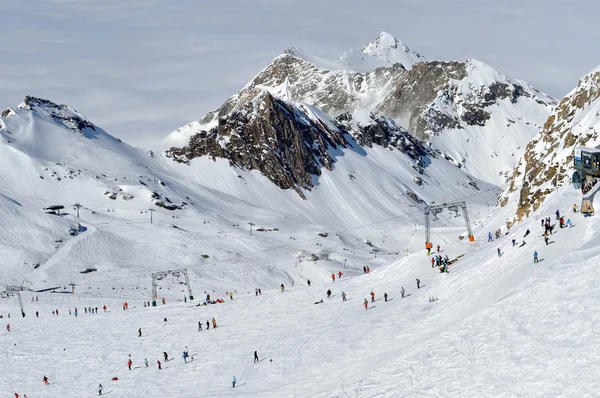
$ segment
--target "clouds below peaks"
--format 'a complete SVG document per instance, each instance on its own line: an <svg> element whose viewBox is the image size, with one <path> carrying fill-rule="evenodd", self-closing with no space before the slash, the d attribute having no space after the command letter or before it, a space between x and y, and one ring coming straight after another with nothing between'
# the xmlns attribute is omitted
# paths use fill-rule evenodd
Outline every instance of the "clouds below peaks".
<svg viewBox="0 0 600 398"><path fill-rule="evenodd" d="M0 7L4 22L0 26L0 44L3 56L0 65L0 106L16 106L27 94L46 97L56 102L67 103L113 134L136 145L149 146L175 129L215 108L240 88L285 48L295 46L320 56L333 59L352 48L359 48L376 38L380 31L389 32L429 59L443 60L477 58L513 77L525 80L542 90L560 98L576 85L579 77L600 63L600 44L592 16L600 13L600 4L594 1L482 0L385 0L370 2L339 0L231 0L227 1L165 0L34 0L26 2L4 2Z"/></svg>

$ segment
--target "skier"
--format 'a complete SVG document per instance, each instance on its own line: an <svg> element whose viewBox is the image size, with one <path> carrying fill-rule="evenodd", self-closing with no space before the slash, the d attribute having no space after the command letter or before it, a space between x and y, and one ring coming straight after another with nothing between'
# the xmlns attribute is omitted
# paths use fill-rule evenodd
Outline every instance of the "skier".
<svg viewBox="0 0 600 398"><path fill-rule="evenodd" d="M36 311L36 317L39 317L39 313L40 312Z"/></svg>
<svg viewBox="0 0 600 398"><path fill-rule="evenodd" d="M311 281L309 280L307 280L307 283L310 288L311 285Z"/></svg>
<svg viewBox="0 0 600 398"><path fill-rule="evenodd" d="M259 295L262 295L261 289L260 288L258 289Z"/></svg>
<svg viewBox="0 0 600 398"><path fill-rule="evenodd" d="M284 287L285 289L283 282L280 286L281 291L283 294L284 291Z"/></svg>
<svg viewBox="0 0 600 398"><path fill-rule="evenodd" d="M140 327L138 330L138 337L142 337L142 331Z"/></svg>
<svg viewBox="0 0 600 398"><path fill-rule="evenodd" d="M556 215L556 219L559 220L560 218L560 211L557 209L555 213Z"/></svg>
<svg viewBox="0 0 600 398"><path fill-rule="evenodd" d="M144 362L146 367L150 366L149 365L147 358L145 358Z"/></svg>
<svg viewBox="0 0 600 398"><path fill-rule="evenodd" d="M202 325L201 321L198 321L198 331L202 331Z"/></svg>
<svg viewBox="0 0 600 398"><path fill-rule="evenodd" d="M346 297L346 293L342 291L342 299L343 301L347 301Z"/></svg>
<svg viewBox="0 0 600 398"><path fill-rule="evenodd" d="M187 296L184 296L184 303L187 303Z"/></svg>
<svg viewBox="0 0 600 398"><path fill-rule="evenodd" d="M492 242L493 241L492 237L492 233L490 232L488 232L488 242Z"/></svg>
<svg viewBox="0 0 600 398"><path fill-rule="evenodd" d="M217 327L217 323L214 317L212 319L213 328L216 328Z"/></svg>
<svg viewBox="0 0 600 398"><path fill-rule="evenodd" d="M526 237L530 234L530 230L528 229L527 229L525 234L524 237Z"/></svg>
<svg viewBox="0 0 600 398"><path fill-rule="evenodd" d="M258 296L258 288L256 288L255 291L255 296Z"/></svg>
<svg viewBox="0 0 600 398"><path fill-rule="evenodd" d="M501 250L499 247L497 250L498 257L502 256L501 255Z"/></svg>
<svg viewBox="0 0 600 398"><path fill-rule="evenodd" d="M327 298L330 298L331 294L331 290L329 288L327 291Z"/></svg>
<svg viewBox="0 0 600 398"><path fill-rule="evenodd" d="M59 313L58 309L54 310L56 311L56 316L60 315L59 314Z"/></svg>
<svg viewBox="0 0 600 398"><path fill-rule="evenodd" d="M572 223L570 219L567 219L566 225L569 227L573 226L572 225Z"/></svg>
<svg viewBox="0 0 600 398"><path fill-rule="evenodd" d="M512 239L512 246L514 247L516 244L516 239Z"/></svg>
<svg viewBox="0 0 600 398"><path fill-rule="evenodd" d="M435 260L433 257L431 260L431 263L432 269L435 265Z"/></svg>
<svg viewBox="0 0 600 398"><path fill-rule="evenodd" d="M187 363L187 359L188 355L187 351L184 351L183 354L183 358L185 363Z"/></svg>
<svg viewBox="0 0 600 398"><path fill-rule="evenodd" d="M49 381L47 377L47 376L44 375L43 377L43 381L45 385L49 385Z"/></svg>
<svg viewBox="0 0 600 398"><path fill-rule="evenodd" d="M207 320L206 322L207 330L209 330L210 322Z"/></svg>
<svg viewBox="0 0 600 398"><path fill-rule="evenodd" d="M371 302L375 302L375 295L373 291L372 290L370 294L371 298Z"/></svg>
<svg viewBox="0 0 600 398"><path fill-rule="evenodd" d="M6 328L9 333L11 331L10 327L10 323L9 325L8 323Z"/></svg>
<svg viewBox="0 0 600 398"><path fill-rule="evenodd" d="M168 362L168 354L165 352L163 352L164 360L166 362Z"/></svg>
<svg viewBox="0 0 600 398"><path fill-rule="evenodd" d="M368 301L365 297L363 304L366 310L368 309Z"/></svg>
<svg viewBox="0 0 600 398"><path fill-rule="evenodd" d="M577 211L577 206L575 203L573 206L573 212L576 213Z"/></svg>
<svg viewBox="0 0 600 398"><path fill-rule="evenodd" d="M107 308L105 304L103 307L104 312L108 311L107 310Z"/></svg>
<svg viewBox="0 0 600 398"><path fill-rule="evenodd" d="M103 389L102 383L101 385L100 383L98 387L99 391L99 395L102 395Z"/></svg>
<svg viewBox="0 0 600 398"><path fill-rule="evenodd" d="M235 376L233 376L232 383L232 388L235 388L235 383L236 385L237 380Z"/></svg>
<svg viewBox="0 0 600 398"><path fill-rule="evenodd" d="M419 290L420 288L420 280L418 278L416 279L417 287Z"/></svg>
<svg viewBox="0 0 600 398"><path fill-rule="evenodd" d="M163 320L163 325L166 325L167 324L167 320L166 316Z"/></svg>
<svg viewBox="0 0 600 398"><path fill-rule="evenodd" d="M231 291L229 294L230 300L233 300L233 295Z"/></svg>
<svg viewBox="0 0 600 398"><path fill-rule="evenodd" d="M257 363L259 360L258 355L256 349L254 352L254 363Z"/></svg>
<svg viewBox="0 0 600 398"><path fill-rule="evenodd" d="M534 251L534 263L538 263L539 262L538 259L538 255L537 251Z"/></svg>
<svg viewBox="0 0 600 398"><path fill-rule="evenodd" d="M343 273L341 272L343 271L339 271L338 274L338 279L341 279Z"/></svg>
<svg viewBox="0 0 600 398"><path fill-rule="evenodd" d="M132 361L130 358L127 363L128 365L129 370L131 370L132 362Z"/></svg>
<svg viewBox="0 0 600 398"><path fill-rule="evenodd" d="M387 302L388 301L388 297L387 293L384 293L384 301Z"/></svg>
<svg viewBox="0 0 600 398"><path fill-rule="evenodd" d="M437 252L440 252L441 247L440 246L438 243L437 248Z"/></svg>
<svg viewBox="0 0 600 398"><path fill-rule="evenodd" d="M405 290L402 286L401 288L401 297L404 298L405 294Z"/></svg>
<svg viewBox="0 0 600 398"><path fill-rule="evenodd" d="M161 365L161 361L159 360L157 360L158 369L161 370L162 369Z"/></svg>
<svg viewBox="0 0 600 398"><path fill-rule="evenodd" d="M544 235L545 244L548 245L549 243L549 239L547 235Z"/></svg>
<svg viewBox="0 0 600 398"><path fill-rule="evenodd" d="M370 268L368 265L366 268L367 274L370 273Z"/></svg>
<svg viewBox="0 0 600 398"><path fill-rule="evenodd" d="M367 273L366 266L363 266L364 275L365 274Z"/></svg>
<svg viewBox="0 0 600 398"><path fill-rule="evenodd" d="M331 275L333 281L335 281L335 275L333 272Z"/></svg>

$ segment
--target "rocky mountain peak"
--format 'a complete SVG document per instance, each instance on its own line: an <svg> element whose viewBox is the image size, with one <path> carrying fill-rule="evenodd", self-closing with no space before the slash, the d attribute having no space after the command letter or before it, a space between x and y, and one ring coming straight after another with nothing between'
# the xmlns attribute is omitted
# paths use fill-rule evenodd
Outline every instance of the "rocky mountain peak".
<svg viewBox="0 0 600 398"><path fill-rule="evenodd" d="M425 61L425 58L418 53L411 50L399 40L387 32L381 32L378 38L374 42L370 43L363 48L361 52L375 58L381 58L391 65L397 63L401 63L406 69L410 69L417 62Z"/></svg>
<svg viewBox="0 0 600 398"><path fill-rule="evenodd" d="M427 141L459 167L463 167L474 176L498 185L504 185L528 142L539 130L554 106L555 100L523 82L512 79L484 63L471 59L464 62L450 61L427 61L389 34L383 32L376 40L360 50L351 50L335 62L310 55L301 49L292 48L276 58L240 91L232 96L218 109L209 113L198 122L186 126L173 134L171 142L184 146L190 136L202 130L209 130L217 124L219 119L239 109L254 98L262 90L268 90L274 97L315 106L333 118L363 110L387 117L419 139Z"/></svg>

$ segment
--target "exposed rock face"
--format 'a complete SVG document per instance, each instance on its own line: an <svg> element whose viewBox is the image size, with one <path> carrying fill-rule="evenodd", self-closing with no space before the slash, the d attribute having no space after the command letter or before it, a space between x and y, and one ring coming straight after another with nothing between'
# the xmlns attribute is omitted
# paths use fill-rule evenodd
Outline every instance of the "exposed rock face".
<svg viewBox="0 0 600 398"><path fill-rule="evenodd" d="M549 194L568 183L573 170L573 150L575 146L597 146L600 142L598 133L600 132L600 68L580 80L578 86L561 101L544 125L543 130L528 144L524 155L520 160L514 171L510 186L499 199L499 205L504 206L516 202L516 217L509 222L519 221L528 216L542 204Z"/></svg>
<svg viewBox="0 0 600 398"><path fill-rule="evenodd" d="M312 175L321 175L321 167L331 170L334 160L329 152L330 148L344 147L349 144L344 137L345 131L310 117L299 108L287 102L275 98L267 92L263 92L257 98L219 120L219 124L208 132L204 131L191 137L188 146L183 148L172 148L166 152L168 156L179 162L187 162L193 158L206 155L228 159L232 165L249 170L258 170L283 189L294 189L301 193L300 188L309 189L313 186Z"/></svg>
<svg viewBox="0 0 600 398"><path fill-rule="evenodd" d="M429 156L430 152L426 148L421 141L417 139L393 120L383 115L375 115L370 112L367 116L368 120L357 121L352 115L346 113L338 116L335 120L336 124L341 126L348 131L350 131L356 142L362 146L373 147L373 145L378 145L386 148L391 147L397 149L411 157L415 161L420 162L422 156Z"/></svg>
<svg viewBox="0 0 600 398"><path fill-rule="evenodd" d="M24 101L21 107L27 108L33 111L37 111L45 114L49 118L59 125L61 125L68 129L79 133L85 135L84 129L91 129L92 131L96 131L96 126L67 105L58 105L51 101L41 98L26 96Z"/></svg>

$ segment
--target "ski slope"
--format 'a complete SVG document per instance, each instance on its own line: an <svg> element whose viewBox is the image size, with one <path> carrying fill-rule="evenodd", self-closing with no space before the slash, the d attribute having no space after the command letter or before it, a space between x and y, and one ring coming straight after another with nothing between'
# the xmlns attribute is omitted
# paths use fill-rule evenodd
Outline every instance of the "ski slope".
<svg viewBox="0 0 600 398"><path fill-rule="evenodd" d="M284 267L276 277L267 269L250 267L247 279L237 280L226 278L212 290L198 278L190 282L196 299L183 303L182 285L168 278L160 283L168 304L144 309L142 302L149 299L149 291L89 292L83 283L74 294L23 293L27 317L19 318L16 298L0 300L0 314L11 313L12 332L0 332L0 394L27 393L28 397L95 396L99 382L111 396L144 397L184 396L303 397L413 397L502 396L538 397L561 396L594 397L600 389L598 356L599 280L596 269L598 250L598 220L571 213L569 208L580 200L579 192L567 187L546 201L536 216L515 227L497 241L486 243L487 232L499 228L507 216L501 209L481 216L475 228L477 242L469 244L457 239L456 228L437 225L432 239L451 258L465 254L445 275L430 267L430 259L422 249L367 259L366 250L356 250L363 257L353 265L370 264L371 272L365 275L361 269L344 268L343 263L301 261ZM539 218L553 215L557 207L575 224L571 229L555 229L550 245L544 246ZM196 307L206 293L226 299L222 304ZM198 332L196 323L216 317L218 328ZM218 272L242 275L238 264L220 263ZM136 280L132 275L127 282L149 290L150 279L140 273ZM276 280L287 285L284 293L260 285ZM366 311L361 303L373 290L378 300ZM172 358L160 371L155 364L165 350ZM531 229L524 247L512 247L511 238L521 242L526 229ZM98 315L83 314L83 305L101 308ZM194 360L185 364L180 355L186 346ZM344 270L341 280L331 281L327 274ZM69 307L81 310L77 318L67 315ZM294 284L282 273L295 269ZM533 265L533 250L539 251L541 262ZM257 350L261 362L253 364L253 351ZM126 369L129 353L135 369ZM43 386L42 376L49 376L51 385ZM230 387L233 375L239 380L235 389ZM262 287L263 295L255 296L254 287ZM403 286L408 296L402 299L398 290ZM341 290L348 294L348 301L341 302ZM298 273L314 282L310 288ZM392 300L386 302L380 299L385 291ZM421 279L422 289L416 289L415 278ZM325 290L332 289L333 296L327 300ZM59 309L60 316L51 316L54 308ZM233 301L225 294L234 289ZM120 309L125 300L131 309ZM149 368L144 367L144 357L151 363ZM500 246L502 257L495 253Z"/></svg>

